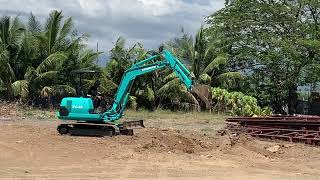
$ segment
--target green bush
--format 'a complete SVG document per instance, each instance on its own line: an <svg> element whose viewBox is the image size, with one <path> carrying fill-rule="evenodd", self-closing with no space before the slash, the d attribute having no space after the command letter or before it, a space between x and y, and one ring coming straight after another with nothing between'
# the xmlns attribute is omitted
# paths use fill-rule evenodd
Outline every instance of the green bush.
<svg viewBox="0 0 320 180"><path fill-rule="evenodd" d="M261 108L257 103L257 99L255 97L249 96L246 95L240 92L228 92L227 90L220 88L213 88L211 89L212 93L212 98L214 103L214 110L221 112L227 113L232 115L243 116L267 116L272 114L272 110L268 107Z"/></svg>

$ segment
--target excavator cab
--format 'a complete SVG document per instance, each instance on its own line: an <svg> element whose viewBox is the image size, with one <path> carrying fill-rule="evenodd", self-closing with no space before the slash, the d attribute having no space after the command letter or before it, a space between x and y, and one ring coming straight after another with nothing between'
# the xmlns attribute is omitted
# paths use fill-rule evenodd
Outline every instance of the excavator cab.
<svg viewBox="0 0 320 180"><path fill-rule="evenodd" d="M69 97L63 98L60 104L60 108L58 114L57 114L59 119L70 120L75 120L79 121L83 120L88 121L96 121L101 120L101 116L96 113L94 113L95 109L94 104L94 99L87 94L88 90L84 88L83 79L85 74L99 75L102 72L91 70L76 70L71 72L71 74L73 74L79 77L79 83L76 88L77 97Z"/></svg>
<svg viewBox="0 0 320 180"><path fill-rule="evenodd" d="M75 74L74 75L79 77L79 81L78 81L79 83L76 88L76 92L78 97L87 97L87 95L88 89L86 89L82 86L84 85L82 81L84 77L84 76L89 74L95 76L97 76L102 73L100 71L90 70L75 70L71 72L71 74Z"/></svg>
<svg viewBox="0 0 320 180"><path fill-rule="evenodd" d="M112 98L113 97L110 97L106 94L101 93L98 91L100 84L100 80L96 80L93 85L90 86L92 87L84 87L84 83L82 82L86 75L92 76L95 77L99 76L102 72L93 70L77 70L70 72L79 78L78 83L78 84L76 88L77 97L83 97L90 98L92 99L94 108L93 108L92 112L102 112L104 111L111 106Z"/></svg>

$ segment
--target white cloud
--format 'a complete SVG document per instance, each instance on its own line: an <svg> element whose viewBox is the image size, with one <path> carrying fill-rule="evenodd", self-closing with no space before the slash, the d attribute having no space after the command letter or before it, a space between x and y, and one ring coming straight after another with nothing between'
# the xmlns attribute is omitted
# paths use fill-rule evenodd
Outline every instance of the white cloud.
<svg viewBox="0 0 320 180"><path fill-rule="evenodd" d="M150 12L147 14L154 16L161 16L171 14L173 14L179 11L183 5L183 1L181 0L156 0L152 1L148 0L137 0L137 2L140 2L145 12Z"/></svg>
<svg viewBox="0 0 320 180"><path fill-rule="evenodd" d="M76 28L81 32L87 32L92 35L88 43L91 48L95 48L97 40L99 43L99 49L106 52L112 47L112 43L116 40L118 36L124 36L130 45L138 41L144 43L147 48L155 48L161 43L177 35L182 26L187 32L194 33L204 21L204 17L220 9L224 6L224 0L133 0L46 0L24 0L23 2L19 0L0 0L0 15L14 15L19 14L26 17L31 11L43 21L53 9L62 10L65 17L73 16Z"/></svg>
<svg viewBox="0 0 320 180"><path fill-rule="evenodd" d="M108 7L106 1L96 0L89 0L91 1L85 0L79 0L79 4L81 8L81 13L85 14L83 15L88 15L92 17L102 16L106 16L107 15Z"/></svg>

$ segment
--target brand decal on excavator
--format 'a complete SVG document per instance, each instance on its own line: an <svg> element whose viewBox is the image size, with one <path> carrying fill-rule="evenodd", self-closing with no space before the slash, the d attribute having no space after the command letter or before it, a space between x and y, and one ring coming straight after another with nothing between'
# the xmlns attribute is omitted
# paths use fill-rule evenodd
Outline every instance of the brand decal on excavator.
<svg viewBox="0 0 320 180"><path fill-rule="evenodd" d="M141 71L146 71L152 69L157 68L157 66L153 66L149 67L141 69Z"/></svg>
<svg viewBox="0 0 320 180"><path fill-rule="evenodd" d="M75 109L83 109L83 106L77 106L73 105L72 108Z"/></svg>

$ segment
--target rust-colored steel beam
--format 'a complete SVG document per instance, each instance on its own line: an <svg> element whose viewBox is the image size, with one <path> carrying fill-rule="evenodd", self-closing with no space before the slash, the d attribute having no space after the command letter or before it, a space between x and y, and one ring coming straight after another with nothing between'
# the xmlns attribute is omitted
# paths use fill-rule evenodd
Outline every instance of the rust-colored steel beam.
<svg viewBox="0 0 320 180"><path fill-rule="evenodd" d="M232 118L226 119L227 127L231 132L238 133L242 133L256 137L276 139L284 139L293 142L304 142L309 144L313 144L320 145L320 116L274 116L272 117L254 117Z"/></svg>

